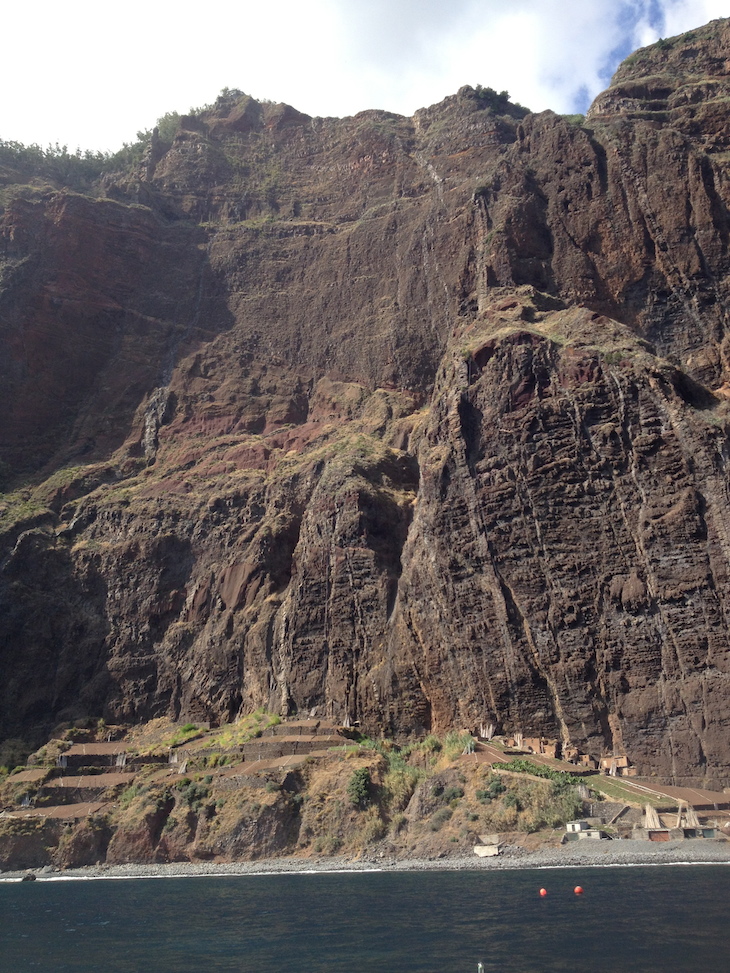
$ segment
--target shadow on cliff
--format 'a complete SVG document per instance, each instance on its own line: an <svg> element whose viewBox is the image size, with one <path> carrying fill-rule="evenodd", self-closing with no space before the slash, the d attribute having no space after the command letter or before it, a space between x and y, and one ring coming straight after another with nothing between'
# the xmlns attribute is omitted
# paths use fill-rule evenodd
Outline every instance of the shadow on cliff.
<svg viewBox="0 0 730 973"><path fill-rule="evenodd" d="M0 433L0 458L8 469L26 478L46 469L107 460L128 438L139 409L167 386L177 361L192 348L209 341L233 325L220 281L210 266L207 230L191 221L171 221L147 208L60 192L50 194L33 208L20 199L7 209L0 223L0 243L7 269L0 292L0 410L4 416ZM166 422L165 410L159 410L148 422Z"/></svg>
<svg viewBox="0 0 730 973"><path fill-rule="evenodd" d="M166 710L174 693L175 659L186 654L182 639L171 639L166 658L160 649L170 626L178 619L193 562L188 541L165 535L142 541L126 541L110 551L93 539L83 540L73 548L38 528L23 533L0 569L0 627L5 635L0 651L0 662L6 675L3 686L0 736L25 736L31 743L48 736L57 723L106 718L113 720L146 719Z"/></svg>
<svg viewBox="0 0 730 973"><path fill-rule="evenodd" d="M0 736L16 736L37 747L58 723L102 717L103 700L110 686L105 656L105 646L109 628L104 609L107 593L106 584L97 570L90 566L80 575L68 548L55 542L52 536L39 529L23 532L0 568L0 628L3 632L0 661L4 675L1 694Z"/></svg>

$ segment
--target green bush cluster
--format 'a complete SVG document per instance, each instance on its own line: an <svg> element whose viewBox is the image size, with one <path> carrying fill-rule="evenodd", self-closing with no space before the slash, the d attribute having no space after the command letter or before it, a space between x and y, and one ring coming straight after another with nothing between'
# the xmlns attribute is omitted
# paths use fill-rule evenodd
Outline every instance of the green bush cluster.
<svg viewBox="0 0 730 973"><path fill-rule="evenodd" d="M406 807L422 775L419 769L407 766L397 767L388 771L385 776L383 786L383 793L385 801L392 811L401 811Z"/></svg>
<svg viewBox="0 0 730 973"><path fill-rule="evenodd" d="M401 748L389 741L375 741L366 737L360 737L357 749L362 748L372 750L381 755L387 762L387 768L380 791L380 800L393 811L401 811L406 807L418 783L425 775L425 771L408 763L408 757L422 748L423 744L413 744ZM372 801L374 795L370 783L368 794L368 804ZM354 804L360 806L357 800L353 800Z"/></svg>
<svg viewBox="0 0 730 973"><path fill-rule="evenodd" d="M233 755L229 754L213 753L209 755L204 755L199 758L201 767L213 768L229 764L234 760Z"/></svg>
<svg viewBox="0 0 730 973"><path fill-rule="evenodd" d="M576 785L581 783L581 779L575 775L565 772L554 770L546 766L535 763L527 759L522 758L507 762L497 762L492 765L496 769L500 769L523 773L528 773L534 776L540 777L565 786L572 785Z"/></svg>
<svg viewBox="0 0 730 973"><path fill-rule="evenodd" d="M528 781L519 783L514 790L510 790L503 800L504 808L513 810L517 814L516 827L520 830L531 832L546 828L555 828L576 817L581 813L582 803L573 787L553 782L540 783Z"/></svg>
<svg viewBox="0 0 730 973"><path fill-rule="evenodd" d="M44 149L36 144L27 146L19 142L0 140L0 165L22 169L25 176L37 176L56 181L72 188L85 189L109 166L112 156L106 153L76 150L70 153L67 146L51 145Z"/></svg>
<svg viewBox="0 0 730 973"><path fill-rule="evenodd" d="M186 778L180 781L176 786L181 798L190 809L197 813L201 810L204 802L208 797L210 793L207 783L211 783L211 777L206 777L202 783L198 783Z"/></svg>
<svg viewBox="0 0 730 973"><path fill-rule="evenodd" d="M500 778L495 776L490 780L486 789L476 789L476 797L481 803L486 804L497 798L506 791L505 785L501 782Z"/></svg>
<svg viewBox="0 0 730 973"><path fill-rule="evenodd" d="M152 137L152 130L138 131L136 142L124 144L122 148L113 153L78 149L69 152L68 146L56 144L44 148L37 144L25 145L21 142L0 140L0 165L22 170L24 177L41 177L82 192L91 188L92 183L106 171L127 171L141 161ZM170 144L179 128L180 117L177 112L169 112L157 119L156 126L160 140Z"/></svg>
<svg viewBox="0 0 730 973"><path fill-rule="evenodd" d="M8 772L14 769L19 770L24 769L28 757L32 749L25 741L15 738L7 738L0 743L0 764L8 768ZM45 755L45 748L37 753L38 758L37 763L41 763Z"/></svg>
<svg viewBox="0 0 730 973"><path fill-rule="evenodd" d="M353 773L347 786L347 794L352 804L361 809L366 808L370 803L372 783L369 769L365 767L356 769Z"/></svg>
<svg viewBox="0 0 730 973"><path fill-rule="evenodd" d="M448 759L454 759L466 751L472 750L474 743L473 739L469 733L452 731L446 734L443 746L443 752Z"/></svg>
<svg viewBox="0 0 730 973"><path fill-rule="evenodd" d="M193 739L204 734L206 732L193 723L188 723L183 726L175 730L171 737L165 743L166 746L172 747L188 742Z"/></svg>
<svg viewBox="0 0 730 973"><path fill-rule="evenodd" d="M506 89L498 93L494 88L478 84L474 90L472 95L481 107L490 109L497 114L508 115L518 118L523 118L529 113L528 109L518 103L511 103L509 93Z"/></svg>
<svg viewBox="0 0 730 973"><path fill-rule="evenodd" d="M139 796L145 793L147 789L143 786L137 784L133 784L125 789L119 797L119 804L124 809L128 808L133 801Z"/></svg>
<svg viewBox="0 0 730 973"><path fill-rule="evenodd" d="M436 811L432 817L429 826L431 831L439 831L443 825L452 817L453 811L448 807L444 807Z"/></svg>
<svg viewBox="0 0 730 973"><path fill-rule="evenodd" d="M464 796L464 791L462 787L458 786L451 786L444 789L442 796L445 803L451 804Z"/></svg>

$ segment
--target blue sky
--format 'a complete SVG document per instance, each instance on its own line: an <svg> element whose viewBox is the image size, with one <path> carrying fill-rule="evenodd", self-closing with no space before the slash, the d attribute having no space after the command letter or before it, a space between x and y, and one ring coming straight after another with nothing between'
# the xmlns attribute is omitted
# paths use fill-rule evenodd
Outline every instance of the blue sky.
<svg viewBox="0 0 730 973"><path fill-rule="evenodd" d="M0 106L0 138L44 145L57 142L73 148L115 150L168 111L181 111L212 102L223 87L237 87L257 97L287 102L312 115L348 115L372 107L407 115L456 91L462 84L480 84L504 91L534 111L582 112L607 83L621 59L637 48L730 14L730 0L268 0L209 0L204 4L181 0L125 0L124 4L102 4L95 0L37 0L31 7L14 4L3 12L4 43L0 69L4 97Z"/></svg>

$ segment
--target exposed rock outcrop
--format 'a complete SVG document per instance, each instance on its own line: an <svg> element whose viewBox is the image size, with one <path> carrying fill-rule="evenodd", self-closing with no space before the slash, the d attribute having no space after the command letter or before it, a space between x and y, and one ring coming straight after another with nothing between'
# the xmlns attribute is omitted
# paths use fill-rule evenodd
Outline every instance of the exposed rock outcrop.
<svg viewBox="0 0 730 973"><path fill-rule="evenodd" d="M550 112L532 116L489 90L467 88L408 119L375 110L345 119L319 119L227 91L211 109L183 118L172 141L156 140L137 167L105 175L86 196L46 183L23 188L18 173L0 170L6 201L0 224L0 447L7 492L0 499L1 736L20 738L89 714L128 721L160 715L223 721L262 704L281 714L311 711L404 735L482 722L557 738L595 753L621 746L639 768L673 776L730 780L727 736L730 539L728 532L728 138L730 21L717 21L700 31L636 52L579 126Z"/></svg>

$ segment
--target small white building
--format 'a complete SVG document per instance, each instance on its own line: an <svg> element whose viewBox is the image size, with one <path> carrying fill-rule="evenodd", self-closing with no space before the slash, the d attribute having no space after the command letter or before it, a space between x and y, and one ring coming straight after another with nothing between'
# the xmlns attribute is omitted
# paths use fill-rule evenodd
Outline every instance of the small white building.
<svg viewBox="0 0 730 973"><path fill-rule="evenodd" d="M587 820L577 820L566 823L566 831L572 833L586 831L590 830L590 826Z"/></svg>
<svg viewBox="0 0 730 973"><path fill-rule="evenodd" d="M579 820L566 823L566 831L562 839L563 843L571 841L587 839L592 840L598 840L610 837L605 832L592 826L587 820Z"/></svg>

